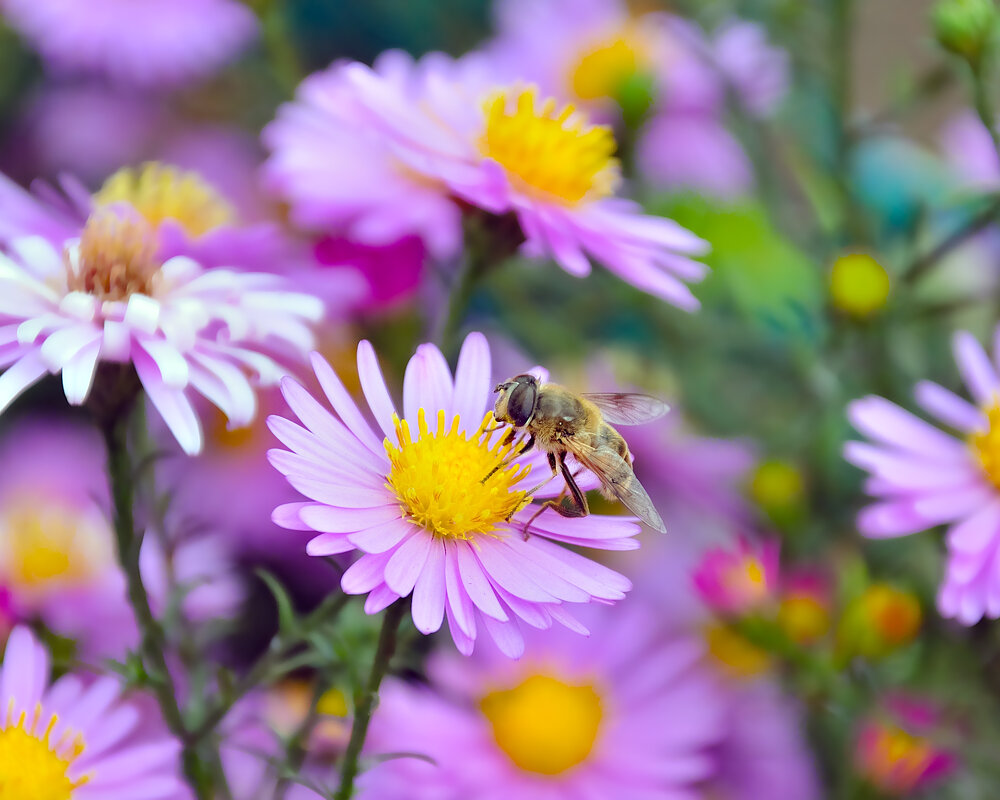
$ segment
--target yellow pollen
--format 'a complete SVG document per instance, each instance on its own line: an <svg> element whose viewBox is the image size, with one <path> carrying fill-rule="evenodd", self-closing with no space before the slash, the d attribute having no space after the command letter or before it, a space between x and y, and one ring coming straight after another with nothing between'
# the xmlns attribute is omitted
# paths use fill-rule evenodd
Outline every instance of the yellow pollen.
<svg viewBox="0 0 1000 800"><path fill-rule="evenodd" d="M112 175L93 198L97 206L102 207L117 204L129 204L154 228L169 219L178 223L188 235L195 238L236 221L236 212L222 196L196 173L153 162L144 165L139 169L124 168Z"/></svg>
<svg viewBox="0 0 1000 800"><path fill-rule="evenodd" d="M484 482L484 478L508 457L515 445L500 443L501 437L492 446L483 429L493 421L492 414L487 414L480 426L471 436L459 431L459 416L454 417L450 428L445 428L445 411L438 411L438 432L432 433L428 428L424 409L420 409L418 416L418 437L413 441L407 421L393 417L399 446L386 439L385 446L391 465L386 484L399 499L405 517L415 524L439 536L468 540L479 534L491 534L497 527L530 502L531 498L526 492L512 488L530 472L530 467L514 464L498 470Z"/></svg>
<svg viewBox="0 0 1000 800"><path fill-rule="evenodd" d="M917 737L898 727L892 726L881 729L874 745L871 761L871 766L876 782L882 786L894 789L898 792L908 792L916 787L927 768L933 756L932 748L925 739Z"/></svg>
<svg viewBox="0 0 1000 800"><path fill-rule="evenodd" d="M984 472L988 478L996 487L1000 489L1000 400L982 411L988 419L988 429L984 432L971 434L968 441Z"/></svg>
<svg viewBox="0 0 1000 800"><path fill-rule="evenodd" d="M593 100L616 96L625 82L634 75L644 66L645 56L636 38L627 31L622 31L616 35L599 42L581 52L570 74L570 85L575 96L585 100Z"/></svg>
<svg viewBox="0 0 1000 800"><path fill-rule="evenodd" d="M519 769L546 775L558 775L585 761L592 751L600 730L603 714L602 699L593 686L568 684L546 675L533 675L512 689L492 692L480 700L480 709L491 724L496 743Z"/></svg>
<svg viewBox="0 0 1000 800"><path fill-rule="evenodd" d="M141 217L111 209L98 209L89 218L82 233L79 246L79 262L76 269L68 266L68 285L71 290L89 293L102 300L113 301L127 300L132 294L151 294L160 265L157 256L157 244L152 229Z"/></svg>
<svg viewBox="0 0 1000 800"><path fill-rule="evenodd" d="M536 89L529 88L502 91L488 99L484 106L486 129L479 142L480 154L498 162L521 189L549 200L569 205L607 196L613 193L620 178L619 163L613 156L616 146L611 127L603 125L591 126L570 104L558 110L555 100L550 98L539 104Z"/></svg>
<svg viewBox="0 0 1000 800"><path fill-rule="evenodd" d="M75 790L87 782L87 776L74 781L67 774L73 762L84 750L83 737L64 734L53 742L52 733L58 719L54 714L43 729L37 724L42 710L38 707L30 720L23 711L15 721L12 717L12 699L7 711L5 727L0 730L0 800L71 800Z"/></svg>

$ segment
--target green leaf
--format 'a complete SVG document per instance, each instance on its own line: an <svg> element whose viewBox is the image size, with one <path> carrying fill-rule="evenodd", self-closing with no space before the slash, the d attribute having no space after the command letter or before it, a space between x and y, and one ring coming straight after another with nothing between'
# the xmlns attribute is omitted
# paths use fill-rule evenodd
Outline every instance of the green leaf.
<svg viewBox="0 0 1000 800"><path fill-rule="evenodd" d="M298 620L292 600L282 583L270 572L262 568L256 568L255 573L260 580L264 582L274 598L277 607L279 630L285 634L297 634L299 626Z"/></svg>

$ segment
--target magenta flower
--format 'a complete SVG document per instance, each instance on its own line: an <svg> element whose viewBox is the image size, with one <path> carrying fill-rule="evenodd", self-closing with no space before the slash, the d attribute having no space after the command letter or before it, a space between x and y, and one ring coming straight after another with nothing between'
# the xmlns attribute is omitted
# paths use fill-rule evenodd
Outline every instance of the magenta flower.
<svg viewBox="0 0 1000 800"><path fill-rule="evenodd" d="M49 686L49 655L27 628L19 627L11 633L0 673L0 785L11 798L66 798L70 800L179 800L189 796L179 780L177 742L153 732L140 707L120 699L122 690L116 678L105 677L92 682L70 673Z"/></svg>
<svg viewBox="0 0 1000 800"><path fill-rule="evenodd" d="M314 353L312 366L336 417L291 378L282 382L284 396L303 426L277 416L268 419L272 432L291 451L271 450L270 461L308 501L276 508L273 520L285 528L319 531L306 550L315 557L360 550L362 555L344 574L341 586L349 594L368 594L365 609L373 614L412 592L412 613L416 628L427 635L439 629L445 616L459 650L470 654L478 633L485 630L508 656L518 657L524 648L523 626L547 629L556 621L579 632L586 630L566 611L564 603L611 602L622 599L631 585L624 577L558 544L616 550L635 549L638 527L633 518L595 516L570 520L549 512L537 517L526 540L522 530L533 513L529 488L551 474L541 453L531 452L483 480L512 450L500 442L504 432L489 432L492 381L489 348L484 336L472 333L465 341L454 377L437 347L422 344L405 369L402 419L397 415L370 343L362 342L357 349L360 384L379 430L376 434L326 361ZM533 495L540 498L556 496L562 487L552 480Z"/></svg>
<svg viewBox="0 0 1000 800"><path fill-rule="evenodd" d="M57 72L100 76L118 84L148 87L175 87L206 77L236 57L257 35L257 22L251 10L236 0L144 0L140 4L127 0L93 0L83 5L71 0L0 0L0 9L7 23L24 37L40 54L48 66Z"/></svg>
<svg viewBox="0 0 1000 800"><path fill-rule="evenodd" d="M754 543L746 537L740 537L734 549L726 548L713 548L707 551L692 576L696 589L708 607L720 613L743 615L758 610L773 600L778 589L779 573L779 544L772 539Z"/></svg>
<svg viewBox="0 0 1000 800"><path fill-rule="evenodd" d="M593 635L584 639L562 631L544 635L532 631L522 661L511 662L486 649L469 660L440 655L430 666L432 688L418 688L397 681L385 684L368 745L369 754L404 752L428 756L432 763L416 758L389 760L367 772L360 780L366 800L450 800L512 798L520 800L578 800L582 798L615 798L621 800L700 797L700 784L713 775L717 763L712 749L724 737L724 709L719 687L706 670L697 641L687 637L661 638L657 631L658 611L629 602L620 609L590 607L586 618Z"/></svg>
<svg viewBox="0 0 1000 800"><path fill-rule="evenodd" d="M236 427L248 424L256 412L256 398L248 371L259 384L275 383L284 372L272 354L302 354L314 345L309 324L322 316L322 303L312 296L289 292L277 276L216 269L207 271L186 256L160 260L155 232L145 218L126 208L111 206L92 215L78 240L69 240L62 251L41 237L14 239L10 256L0 256L0 367L9 367L0 378L0 413L27 388L47 374L61 374L68 401L81 405L90 394L99 362L132 364L147 394L187 453L197 453L203 444L201 427L186 392L191 389L211 399Z"/></svg>
<svg viewBox="0 0 1000 800"><path fill-rule="evenodd" d="M962 331L954 337L954 354L961 374L975 405L933 382L924 381L916 386L916 403L947 426L959 432L961 439L937 428L881 397L870 396L850 404L847 415L856 429L872 439L874 443L848 442L844 457L871 474L865 488L877 501L859 513L858 526L862 533L873 538L888 538L926 530L947 523L947 573L937 595L940 614L971 626L984 616L1000 617L1000 487L1000 378L995 365L972 335Z"/></svg>
<svg viewBox="0 0 1000 800"><path fill-rule="evenodd" d="M296 106L277 130L298 131L315 139L314 150L298 145L282 149L277 155L296 161L317 201L308 207L324 208L328 225L332 216L348 221L355 215L362 230L377 231L379 241L348 231L354 237L384 245L407 233L423 234L432 252L441 251L412 220L413 213L427 214L450 229L458 226L453 197L494 214L515 213L526 241L522 250L532 257L551 257L570 274L583 277L591 271L591 258L633 285L690 311L699 305L684 282L701 280L707 268L690 257L706 253L708 244L670 220L644 215L638 205L613 195L621 179L613 135L608 127L590 125L582 113L539 95L535 88L519 84L503 86L477 59L454 63L437 53L414 64L396 53L388 66L372 69L356 63L335 66L325 79L335 82L340 100L334 108L349 108L351 121L376 151L352 160L393 172L384 180L374 179L369 171L357 179L341 165L322 175L316 165L330 162L330 155L317 162L315 147L341 152L329 142L338 140L339 128ZM354 200L344 203L342 192L373 199L358 218ZM281 160L272 159L272 173L286 174Z"/></svg>

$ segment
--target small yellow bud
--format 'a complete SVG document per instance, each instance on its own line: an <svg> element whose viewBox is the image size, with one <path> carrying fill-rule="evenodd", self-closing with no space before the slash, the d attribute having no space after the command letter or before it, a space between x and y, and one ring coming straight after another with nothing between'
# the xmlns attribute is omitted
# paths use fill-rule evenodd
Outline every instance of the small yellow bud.
<svg viewBox="0 0 1000 800"><path fill-rule="evenodd" d="M834 263L830 276L830 293L832 305L839 311L857 318L867 318L872 316L885 306L890 293L890 279L885 269L871 256L863 254L850 254L841 257Z"/></svg>
<svg viewBox="0 0 1000 800"><path fill-rule="evenodd" d="M792 641L800 645L814 644L825 636L830 628L830 610L820 598L811 594L794 592L787 594L782 600L779 608L777 621L780 627Z"/></svg>
<svg viewBox="0 0 1000 800"><path fill-rule="evenodd" d="M922 620L922 612L917 598L911 593L883 583L875 583L848 605L838 629L838 643L845 654L876 658L884 656L912 642L919 632Z"/></svg>
<svg viewBox="0 0 1000 800"><path fill-rule="evenodd" d="M732 678L743 679L755 677L769 670L772 663L771 656L764 650L751 642L731 627L720 623L713 623L706 628L704 633L707 650L725 675Z"/></svg>
<svg viewBox="0 0 1000 800"><path fill-rule="evenodd" d="M754 501L770 514L781 514L797 507L803 500L806 485L801 471L793 464L782 460L772 459L760 463L751 479L750 492Z"/></svg>

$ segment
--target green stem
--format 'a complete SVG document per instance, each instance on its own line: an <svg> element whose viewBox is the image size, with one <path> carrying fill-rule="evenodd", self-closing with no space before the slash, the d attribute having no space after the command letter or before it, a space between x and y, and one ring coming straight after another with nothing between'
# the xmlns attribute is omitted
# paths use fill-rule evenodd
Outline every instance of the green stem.
<svg viewBox="0 0 1000 800"><path fill-rule="evenodd" d="M341 781L333 800L350 800L354 790L354 782L359 770L360 755L364 745L380 687L396 648L397 632L408 605L402 600L398 600L386 610L373 663L366 685L356 698L353 723L350 738L341 767Z"/></svg>
<svg viewBox="0 0 1000 800"><path fill-rule="evenodd" d="M1000 194L991 200L979 213L969 219L966 223L946 237L926 253L916 258L904 272L904 280L908 283L914 283L931 269L943 258L974 235L984 229L996 220L1000 213Z"/></svg>
<svg viewBox="0 0 1000 800"><path fill-rule="evenodd" d="M288 739L285 745L285 755L284 762L279 771L279 776L274 793L275 800L279 800L284 797L292 779L301 768L308 754L308 746L310 737L319 718L318 705L324 693L328 688L328 683L320 677L314 687L308 711L301 723Z"/></svg>
<svg viewBox="0 0 1000 800"><path fill-rule="evenodd" d="M198 800L209 800L212 795L211 778L190 741L177 698L177 692L165 658L166 636L162 627L153 615L140 571L139 558L142 538L136 535L134 517L135 484L133 471L127 447L127 434L131 408L126 407L114 417L106 420L102 425L108 456L108 468L113 504L113 519L119 559L127 580L127 593L140 633L140 654L149 684L157 699L165 722L169 729L183 744L182 758L185 775Z"/></svg>
<svg viewBox="0 0 1000 800"><path fill-rule="evenodd" d="M984 62L980 60L970 65L972 70L973 96L974 103L977 114L989 134L998 162L997 166L1000 167L1000 135L997 131L997 120L996 113L991 100Z"/></svg>

